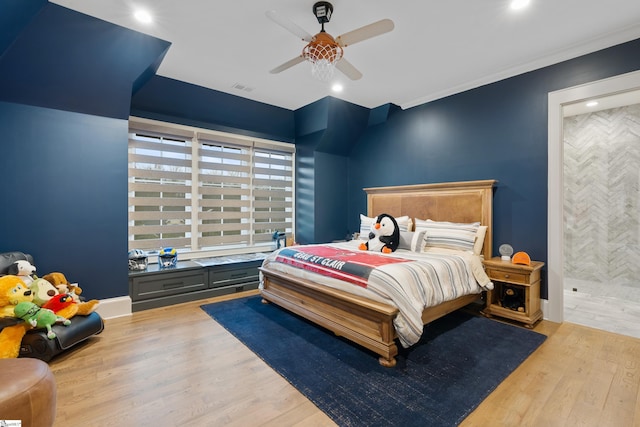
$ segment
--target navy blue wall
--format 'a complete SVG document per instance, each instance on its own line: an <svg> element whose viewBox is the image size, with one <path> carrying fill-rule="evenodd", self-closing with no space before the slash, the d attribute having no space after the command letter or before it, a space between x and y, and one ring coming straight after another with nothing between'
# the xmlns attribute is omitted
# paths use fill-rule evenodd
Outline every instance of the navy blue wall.
<svg viewBox="0 0 640 427"><path fill-rule="evenodd" d="M315 191L319 196L316 201L314 226L315 232L315 242L326 242L345 239L349 231L344 220L348 215L348 176L349 158L340 155L317 152L315 158Z"/></svg>
<svg viewBox="0 0 640 427"><path fill-rule="evenodd" d="M222 92L207 89L194 85L155 75L131 98L131 115L135 116L221 131L242 134L248 136L288 142L294 142L295 123L293 111L235 96Z"/></svg>
<svg viewBox="0 0 640 427"><path fill-rule="evenodd" d="M296 157L296 232L295 236L297 243L306 244L325 242L344 239L347 234L348 202L348 188L347 184L349 159L343 156L316 151L313 146L305 144L297 144Z"/></svg>
<svg viewBox="0 0 640 427"><path fill-rule="evenodd" d="M4 10L4 4L0 4L0 14L10 13L27 23L19 32L14 29L7 33L0 27L0 33L14 37L0 57L0 100L110 117L125 119L129 116L131 96L135 87L143 83L141 76L152 77L170 45L170 43L49 3L34 13L30 20L21 16L25 11L34 12L26 6L31 2L26 0L24 10Z"/></svg>
<svg viewBox="0 0 640 427"><path fill-rule="evenodd" d="M0 218L0 251L18 250L33 254L39 276L55 271L64 272L68 279L79 284L89 298L104 298L128 294L128 272L123 254L127 252L127 161L128 121L23 105L0 102L0 129L2 133L2 168L4 204Z"/></svg>
<svg viewBox="0 0 640 427"><path fill-rule="evenodd" d="M3 0L0 10L0 57L4 53L26 26L33 18L48 2L48 0L32 0L28 1L20 0Z"/></svg>
<svg viewBox="0 0 640 427"><path fill-rule="evenodd" d="M128 295L127 242L127 166L128 120L132 92L154 74L170 43L99 20L44 1L7 0L0 3L0 98L1 169L4 205L0 219L0 251L20 250L34 255L38 276L60 270L72 281L80 284L87 298L104 298Z"/></svg>
<svg viewBox="0 0 640 427"><path fill-rule="evenodd" d="M356 230L358 223L358 214L366 212L366 197L361 188L377 186L486 179L495 179L499 181L494 194L494 250L507 241L517 250L527 251L533 259L547 261L547 152L548 92L640 69L640 39L628 43L452 96L403 111L395 111L386 122L369 128L354 147L349 161L349 229Z"/></svg>
<svg viewBox="0 0 640 427"><path fill-rule="evenodd" d="M295 111L296 129L297 164L296 197L296 241L303 244L323 242L344 239L348 232L348 157L354 145L366 129L370 119L370 110L350 103L327 97Z"/></svg>

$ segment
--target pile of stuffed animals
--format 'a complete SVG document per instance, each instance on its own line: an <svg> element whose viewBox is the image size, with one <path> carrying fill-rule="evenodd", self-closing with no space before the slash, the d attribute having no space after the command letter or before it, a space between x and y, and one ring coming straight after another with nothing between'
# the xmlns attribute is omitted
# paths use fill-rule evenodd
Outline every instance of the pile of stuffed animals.
<svg viewBox="0 0 640 427"><path fill-rule="evenodd" d="M13 358L18 357L22 338L30 328L45 328L49 339L54 339L56 335L51 326L59 323L68 326L75 315L88 315L94 311L98 304L98 300L83 301L80 296L82 290L75 284L70 283L62 272L54 272L39 278L35 275L36 268L27 261L20 260L14 263L9 269L9 274L0 277L0 317L8 317L25 320L13 325L4 327L0 332L0 358Z"/></svg>

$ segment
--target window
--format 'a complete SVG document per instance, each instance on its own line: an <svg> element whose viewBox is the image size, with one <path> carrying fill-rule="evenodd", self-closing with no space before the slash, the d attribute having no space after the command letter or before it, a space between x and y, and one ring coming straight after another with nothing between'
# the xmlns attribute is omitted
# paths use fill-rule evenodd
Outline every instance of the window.
<svg viewBox="0 0 640 427"><path fill-rule="evenodd" d="M207 130L131 118L129 133L129 249L157 250L163 247L173 247L183 252L191 252L230 249L259 249L272 243L272 236L277 230L292 235L294 210L294 145L255 139Z"/></svg>

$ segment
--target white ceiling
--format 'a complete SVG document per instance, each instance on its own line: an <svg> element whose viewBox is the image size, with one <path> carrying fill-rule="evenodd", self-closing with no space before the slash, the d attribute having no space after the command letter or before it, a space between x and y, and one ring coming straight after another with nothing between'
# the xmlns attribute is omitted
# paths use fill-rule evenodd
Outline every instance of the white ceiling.
<svg viewBox="0 0 640 427"><path fill-rule="evenodd" d="M396 2L377 0L333 0L334 13L325 30L334 37L383 18L391 18L395 24L394 31L345 48L345 57L364 74L361 80L351 81L337 71L335 76L344 86L344 91L338 94L331 92L330 85L311 78L309 63L301 63L279 74L270 74L269 70L300 54L305 43L266 17L265 11L275 10L313 35L321 29L312 12L313 0L227 0L49 0L62 6L169 41L172 45L158 70L159 75L293 110L330 95L369 108L391 103L407 108L640 37L640 0L532 0L528 9L515 12L509 9L509 0L404 0ZM138 23L133 17L134 9L146 8L156 19L149 25Z"/></svg>

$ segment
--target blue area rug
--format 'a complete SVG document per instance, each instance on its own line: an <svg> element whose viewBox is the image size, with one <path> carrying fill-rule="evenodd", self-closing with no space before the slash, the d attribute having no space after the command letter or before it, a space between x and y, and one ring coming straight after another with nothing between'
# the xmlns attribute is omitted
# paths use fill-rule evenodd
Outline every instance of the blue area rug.
<svg viewBox="0 0 640 427"><path fill-rule="evenodd" d="M200 307L247 346L309 399L340 426L456 426L468 415L517 367L545 340L545 336L532 331L458 311L444 317L426 326L421 341L409 349L401 349L396 368L385 368L379 365L378 356L333 334L273 304L262 304L259 296L204 305Z"/></svg>

